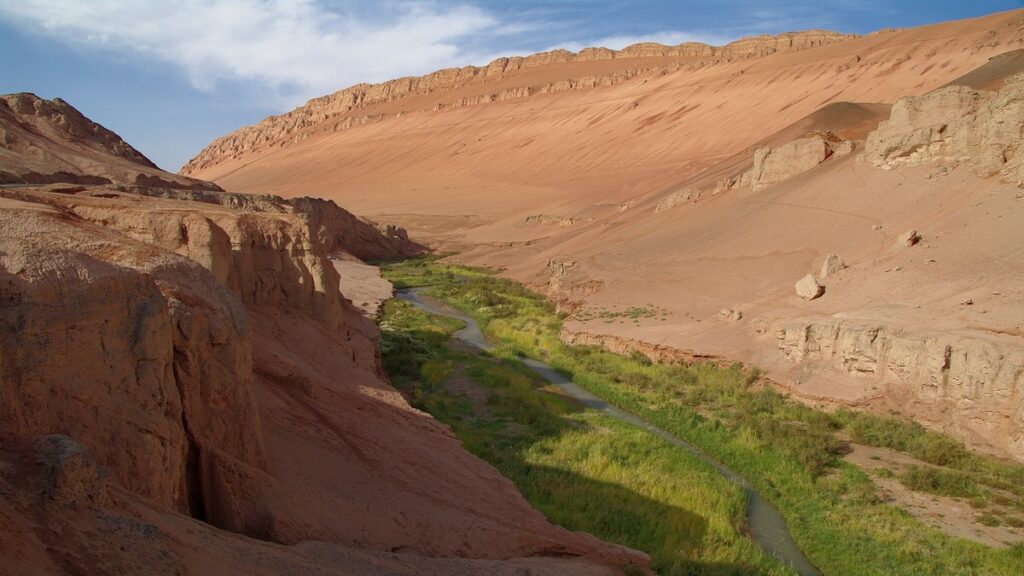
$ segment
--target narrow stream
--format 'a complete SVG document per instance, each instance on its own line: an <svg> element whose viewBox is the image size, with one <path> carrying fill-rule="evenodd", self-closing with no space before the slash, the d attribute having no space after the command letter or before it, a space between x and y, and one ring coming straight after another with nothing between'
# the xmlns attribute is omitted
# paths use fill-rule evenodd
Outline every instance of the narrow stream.
<svg viewBox="0 0 1024 576"><path fill-rule="evenodd" d="M746 479L695 446L637 416L609 404L599 397L576 385L552 367L536 360L527 358L521 361L536 373L587 407L642 428L676 446L685 450L714 467L727 479L741 487L745 492L747 503L747 526L750 536L763 550L789 565L801 576L819 576L820 574L798 548L789 532L785 521L776 508L760 495ZM467 344L482 351L487 351L491 349L478 325L473 318L437 300L420 297L421 287L396 291L396 297L432 314L441 315L462 320L467 326L455 333L455 337Z"/></svg>

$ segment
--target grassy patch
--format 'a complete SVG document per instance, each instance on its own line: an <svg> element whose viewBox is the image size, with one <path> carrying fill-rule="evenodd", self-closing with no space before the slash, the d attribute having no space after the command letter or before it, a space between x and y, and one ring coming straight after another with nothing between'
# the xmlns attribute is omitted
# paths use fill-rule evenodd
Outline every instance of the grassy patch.
<svg viewBox="0 0 1024 576"><path fill-rule="evenodd" d="M385 365L392 369L395 385L412 397L415 404L451 426L469 451L484 459L517 484L527 499L553 522L649 553L659 575L725 574L782 575L790 573L741 534L745 503L741 491L704 463L647 432L581 407L546 387L546 383L515 360L468 353L443 346L448 333L460 327L446 319L425 314L403 301L390 301L381 314Z"/></svg>
<svg viewBox="0 0 1024 576"><path fill-rule="evenodd" d="M608 323L618 319L628 319L632 320L649 319L666 316L668 312L666 309L651 304L643 306L634 306L619 310L613 308L603 307L582 309L573 314L573 318L580 321L603 320Z"/></svg>
<svg viewBox="0 0 1024 576"><path fill-rule="evenodd" d="M926 462L949 470L916 468L901 476L901 481L912 489L944 495L976 498L975 502L994 502L1024 511L1024 466L969 452L963 444L947 436L926 429L916 423L893 418L841 410L834 415L854 441L873 446L888 448L911 455Z"/></svg>
<svg viewBox="0 0 1024 576"><path fill-rule="evenodd" d="M424 255L401 261L383 261L373 263L380 268L382 273L397 289L448 284L459 278L482 276L487 276L487 271L461 266L447 265L437 261L444 255Z"/></svg>
<svg viewBox="0 0 1024 576"><path fill-rule="evenodd" d="M1024 574L1024 546L994 549L943 534L879 499L871 477L841 459L843 445L837 434L843 430L860 443L891 448L944 467L948 473L934 479L929 471L899 478L919 490L982 499L998 496L1019 510L1024 483L1024 467L971 453L952 439L896 419L846 412L829 414L806 407L759 385L757 375L737 365L724 368L709 364L665 365L588 348L563 345L557 336L562 322L543 298L510 281L481 274L474 269L461 282L435 285L430 292L473 316L498 345L499 354L510 359L522 355L539 358L571 376L576 383L702 448L745 476L782 511L797 542L816 565L826 574L981 574ZM447 267L457 277L460 269Z"/></svg>
<svg viewBox="0 0 1024 576"><path fill-rule="evenodd" d="M980 496L980 487L966 473L925 466L910 465L898 478L909 489L953 497L968 498ZM979 507L985 507L985 501L979 502Z"/></svg>

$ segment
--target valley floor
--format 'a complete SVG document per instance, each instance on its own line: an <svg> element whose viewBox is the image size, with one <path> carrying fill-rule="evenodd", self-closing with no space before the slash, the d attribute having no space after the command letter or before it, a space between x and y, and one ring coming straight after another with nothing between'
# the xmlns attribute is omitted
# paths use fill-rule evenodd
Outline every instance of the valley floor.
<svg viewBox="0 0 1024 576"><path fill-rule="evenodd" d="M641 356L625 357L589 348L565 345L558 339L561 321L543 298L512 282L492 277L485 271L420 259L383 265L384 275L398 287L431 286L427 291L477 320L492 346L492 354L480 355L448 339L461 325L460 321L428 315L399 300L385 303L381 316L384 362L394 383L417 406L450 425L470 451L488 461L515 482L530 502L556 523L646 551L659 574L788 573L787 569L761 551L748 537L743 493L704 462L650 434L569 401L522 365L523 357L543 360L602 398L695 445L743 475L782 512L800 548L823 574L1018 574L1024 571L1024 466L974 454L954 440L900 420L845 411L826 413L796 403L761 384L758 370L709 364L654 364Z"/></svg>

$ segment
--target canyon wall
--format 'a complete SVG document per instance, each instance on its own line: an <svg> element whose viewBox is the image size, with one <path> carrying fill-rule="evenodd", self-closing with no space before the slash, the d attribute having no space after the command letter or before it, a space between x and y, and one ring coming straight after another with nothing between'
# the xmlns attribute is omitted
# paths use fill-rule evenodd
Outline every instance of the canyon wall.
<svg viewBox="0 0 1024 576"><path fill-rule="evenodd" d="M234 476L241 479L237 489L253 493L265 461L258 416L251 389L251 332L245 308L199 264L124 238L104 228L89 226L60 210L32 202L5 200L0 216L3 222L3 357L0 399L4 435L31 436L59 433L79 440L122 486L174 511L244 530L254 519L218 509L219 504L203 497L216 488L203 478Z"/></svg>
<svg viewBox="0 0 1024 576"><path fill-rule="evenodd" d="M33 573L71 573L87 564L92 572L111 563L136 574L123 563L160 561L143 572L180 571L205 564L193 557L197 548L212 558L223 554L208 543L233 534L295 547L277 565L289 573L340 574L354 561L396 551L406 554L398 565L382 564L368 573L473 573L471 558L489 561L488 570L510 574L526 563L540 574L609 574L622 564L647 565L646 556L550 525L496 470L466 453L450 430L412 407L383 379L377 328L339 292L339 268L331 257L362 251L395 259L411 244L398 228L379 230L326 201L226 195L215 202L203 193L147 189L143 195L111 187L62 186L0 190L0 336L0 439L0 517L26 535L46 533L32 526L41 520L66 532L60 544L13 563ZM121 530L102 525L109 520L125 526L123 515L148 517L154 525ZM105 546L134 552L79 563ZM190 545L175 544L209 527L222 530ZM26 536L25 550L39 549L47 536ZM222 560L228 573L252 573L238 568L240 559ZM133 541L138 529L159 537ZM85 530L99 530L90 537L73 536ZM182 526L175 513L194 520ZM42 569L51 562L65 568Z"/></svg>

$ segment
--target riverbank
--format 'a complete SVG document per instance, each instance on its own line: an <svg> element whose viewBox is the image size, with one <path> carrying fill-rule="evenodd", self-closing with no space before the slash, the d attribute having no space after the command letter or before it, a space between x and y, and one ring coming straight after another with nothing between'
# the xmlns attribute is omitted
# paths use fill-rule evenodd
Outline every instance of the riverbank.
<svg viewBox="0 0 1024 576"><path fill-rule="evenodd" d="M510 362L519 362L545 381L557 387L559 391L583 406L650 433L664 441L691 454L717 471L723 477L742 489L742 496L745 503L742 523L751 539L761 547L765 553L787 565L800 576L819 576L819 572L810 563L794 543L783 519L776 509L755 490L748 481L695 446L632 414L609 404L599 397L576 385L569 378L545 363L531 358L524 358ZM465 326L454 333L454 337L480 352L489 353L492 349L485 339L475 319L438 301L420 296L423 288L409 288L397 292L397 297L432 315L443 316L461 321Z"/></svg>
<svg viewBox="0 0 1024 576"><path fill-rule="evenodd" d="M664 575L716 574L745 574L775 576L796 574L768 556L743 534L745 498L741 488L723 478L712 466L653 434L579 403L520 362L479 353L474 337L463 322L446 316L429 315L409 303L393 299L385 305L381 315L384 363L395 386L415 405L452 427L468 451L486 460L517 485L530 502L555 523L647 552L657 573ZM448 340L455 333L466 339Z"/></svg>
<svg viewBox="0 0 1024 576"><path fill-rule="evenodd" d="M859 442L890 447L923 459L929 465L900 478L926 494L957 488L964 502L986 508L999 521L1012 521L1020 501L1021 467L971 454L952 440L899 421L845 412L826 414L791 401L759 384L757 375L737 367L720 368L706 364L657 365L640 356L627 358L588 348L566 346L557 338L561 322L542 298L513 283L474 272L464 283L444 282L445 274L459 274L457 269L421 263L386 266L385 274L401 273L407 281L419 274L436 284L432 292L473 316L496 345L495 355L511 358L523 355L543 360L571 375L574 381L612 403L635 413L708 452L746 477L782 511L799 545L824 574L1019 574L1024 566L1024 549L1020 546L996 548L954 538L919 521L891 503L870 474L842 459L846 446L844 434ZM967 492L949 478L969 483ZM921 472L939 482L920 481Z"/></svg>

